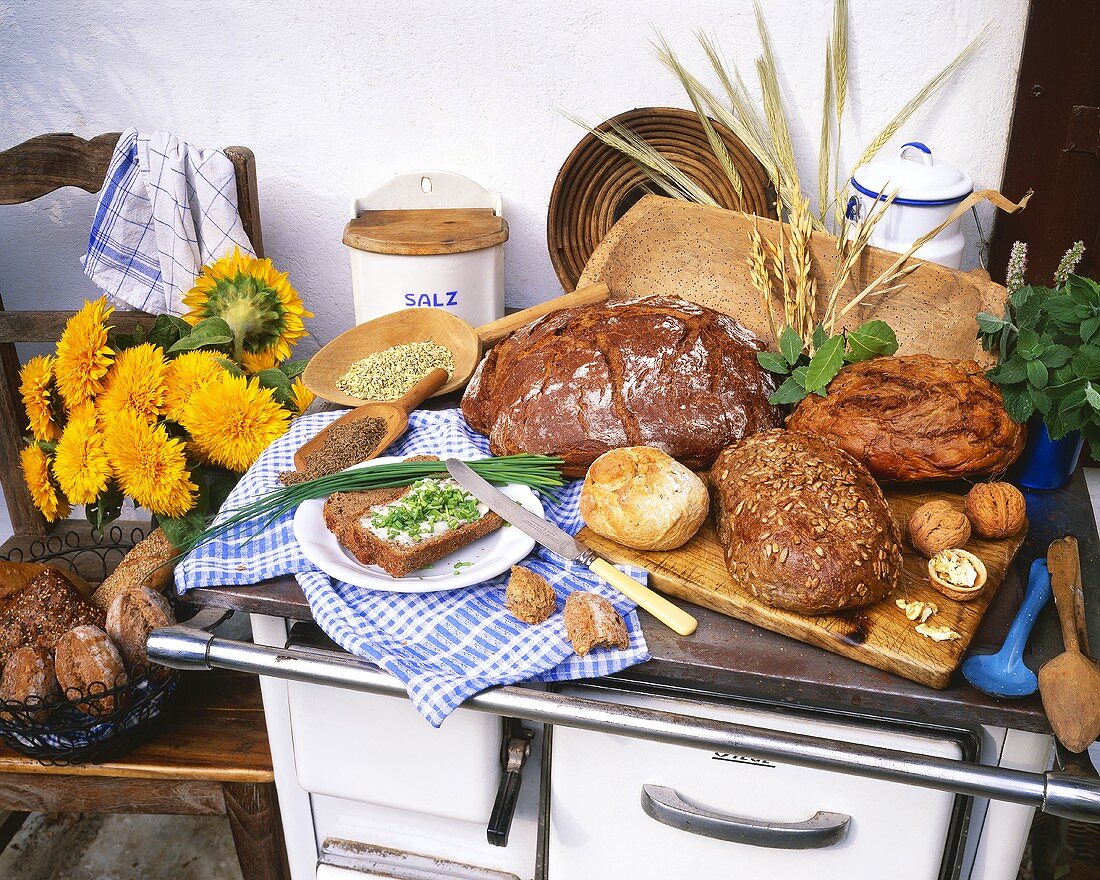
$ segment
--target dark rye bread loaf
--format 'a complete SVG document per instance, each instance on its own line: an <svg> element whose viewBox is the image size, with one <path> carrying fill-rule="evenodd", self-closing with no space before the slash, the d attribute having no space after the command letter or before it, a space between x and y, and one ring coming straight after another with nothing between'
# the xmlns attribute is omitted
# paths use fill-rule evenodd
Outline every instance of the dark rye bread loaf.
<svg viewBox="0 0 1100 880"><path fill-rule="evenodd" d="M871 604L886 596L896 585L902 566L901 536L881 491L867 470L827 439L777 429L748 437L719 455L710 474L717 514L717 532L731 579L771 606L809 614L819 614Z"/></svg>
<svg viewBox="0 0 1100 880"><path fill-rule="evenodd" d="M491 452L500 455L524 452L558 454L567 462L566 474L578 477L600 455L614 448L642 445L656 447L692 468L707 467L722 448L750 433L780 425L778 410L766 401L774 389L773 379L755 361L764 343L730 317L684 300L657 296L619 300L551 313L516 331L491 350L473 376L462 400L462 410L471 427L490 438Z"/></svg>
<svg viewBox="0 0 1100 880"><path fill-rule="evenodd" d="M881 481L947 480L1005 471L1020 455L1026 440L1025 428L1013 422L1005 409L1000 390L984 377L984 370L974 361L944 359L921 354L897 357L879 357L843 368L830 385L827 396L808 395L788 420L789 429L830 437Z"/></svg>
<svg viewBox="0 0 1100 880"><path fill-rule="evenodd" d="M328 497L323 508L323 516L327 527L334 533L341 544L363 565L378 565L395 578L403 577L434 562L503 526L504 520L492 510L477 520L412 544L403 544L387 541L361 525L362 518L376 508L396 500L408 492L410 487L396 487L353 492L337 492ZM417 456L405 460L414 461L440 460L435 456Z"/></svg>

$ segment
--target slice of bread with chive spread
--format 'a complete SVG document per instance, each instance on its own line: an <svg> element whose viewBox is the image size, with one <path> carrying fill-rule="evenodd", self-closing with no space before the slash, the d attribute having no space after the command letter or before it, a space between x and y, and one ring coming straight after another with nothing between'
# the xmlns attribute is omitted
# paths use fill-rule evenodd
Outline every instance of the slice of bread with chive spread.
<svg viewBox="0 0 1100 880"><path fill-rule="evenodd" d="M502 518L491 510L482 512L468 494L459 489L444 474L434 480L440 484L438 492L423 483L405 487L334 493L325 501L324 522L345 548L362 564L378 566L397 579L426 566L494 531L504 524ZM433 456L419 456L408 460L439 460ZM476 508L478 518L471 518Z"/></svg>

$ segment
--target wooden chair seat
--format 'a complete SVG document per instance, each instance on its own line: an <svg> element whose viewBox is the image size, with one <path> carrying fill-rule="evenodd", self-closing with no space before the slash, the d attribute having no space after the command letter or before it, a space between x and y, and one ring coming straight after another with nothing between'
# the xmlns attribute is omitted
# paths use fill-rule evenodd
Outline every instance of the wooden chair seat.
<svg viewBox="0 0 1100 880"><path fill-rule="evenodd" d="M244 880L284 880L289 877L258 679L238 674L201 672L184 675L163 716L138 746L110 763L48 767L0 745L0 850L5 846L30 811L228 815ZM0 476L15 536L0 546L0 559L39 561L73 569L92 585L101 582L135 543L149 531L149 523L113 523L101 536L86 523L70 520L48 525L32 506L18 463L27 427L18 396L18 361L15 342L56 342L71 312L43 311L6 312L0 298ZM42 196L61 186L77 186L94 193L101 187L118 134L107 134L87 141L72 135L43 135L0 153L0 205L19 204ZM257 255L263 256L253 152L244 147L230 147L225 150L236 171L238 211ZM150 326L154 316L129 311L123 323ZM49 294L37 300L49 304Z"/></svg>

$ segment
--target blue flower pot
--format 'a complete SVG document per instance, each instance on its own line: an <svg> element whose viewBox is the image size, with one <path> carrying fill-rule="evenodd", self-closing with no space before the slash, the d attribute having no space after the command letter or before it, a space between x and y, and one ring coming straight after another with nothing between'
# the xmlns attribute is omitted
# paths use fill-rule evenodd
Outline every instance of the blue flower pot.
<svg viewBox="0 0 1100 880"><path fill-rule="evenodd" d="M1062 488L1068 481L1076 469L1084 440L1077 430L1058 440L1052 440L1044 423L1037 417L1028 423L1028 438L1024 451L1014 467L1014 481L1027 489L1049 490Z"/></svg>

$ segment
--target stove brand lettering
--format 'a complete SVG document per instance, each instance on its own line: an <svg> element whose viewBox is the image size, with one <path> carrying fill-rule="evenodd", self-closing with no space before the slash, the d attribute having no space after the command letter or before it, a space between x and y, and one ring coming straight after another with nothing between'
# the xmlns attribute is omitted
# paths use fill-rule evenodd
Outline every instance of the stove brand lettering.
<svg viewBox="0 0 1100 880"><path fill-rule="evenodd" d="M450 307L458 305L458 291L449 291L445 292L415 294L406 292L404 299L407 307Z"/></svg>
<svg viewBox="0 0 1100 880"><path fill-rule="evenodd" d="M711 759L728 762L739 763L762 767L775 768L776 765L764 759L730 753L717 752L712 754Z"/></svg>

